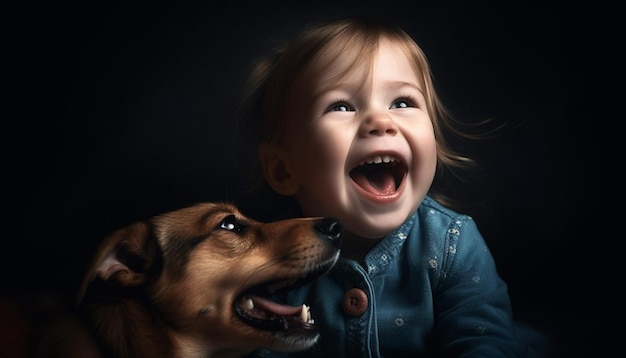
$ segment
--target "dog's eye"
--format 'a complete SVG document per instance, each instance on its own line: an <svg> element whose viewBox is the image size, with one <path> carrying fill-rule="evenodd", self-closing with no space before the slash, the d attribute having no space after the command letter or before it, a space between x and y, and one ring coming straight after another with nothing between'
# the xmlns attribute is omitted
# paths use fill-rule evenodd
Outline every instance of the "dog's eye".
<svg viewBox="0 0 626 358"><path fill-rule="evenodd" d="M219 226L222 229L229 230L227 231L241 232L244 227L244 225L238 221L235 215L227 215L221 222Z"/></svg>

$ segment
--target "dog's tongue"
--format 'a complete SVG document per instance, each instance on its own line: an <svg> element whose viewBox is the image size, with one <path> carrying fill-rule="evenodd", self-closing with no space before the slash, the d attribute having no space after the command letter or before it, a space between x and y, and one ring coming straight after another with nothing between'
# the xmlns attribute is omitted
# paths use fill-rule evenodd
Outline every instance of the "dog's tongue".
<svg viewBox="0 0 626 358"><path fill-rule="evenodd" d="M351 174L352 179L361 187L365 190L376 195L388 195L394 193L396 189L395 177L389 171L373 171L367 174L359 171Z"/></svg>
<svg viewBox="0 0 626 358"><path fill-rule="evenodd" d="M302 310L301 306L296 307L280 304L269 299L260 296L254 295L247 295L253 301L254 307L260 309L271 312L276 315L283 316L289 316L299 314Z"/></svg>

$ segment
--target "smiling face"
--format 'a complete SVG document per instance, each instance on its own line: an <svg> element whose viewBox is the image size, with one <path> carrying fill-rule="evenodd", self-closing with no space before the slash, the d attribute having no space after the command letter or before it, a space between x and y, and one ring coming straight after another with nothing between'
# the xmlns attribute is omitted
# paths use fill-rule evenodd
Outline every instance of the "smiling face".
<svg viewBox="0 0 626 358"><path fill-rule="evenodd" d="M261 157L269 184L281 194L295 196L305 216L331 216L340 220L346 231L361 237L375 239L385 236L400 226L417 208L429 190L435 174L437 159L437 149L433 127L427 104L424 86L417 69L401 46L383 37L371 53L371 61L354 61L360 54L339 52L329 45L320 54L308 72L296 85L298 89L287 107L287 119L280 139L261 150Z"/></svg>

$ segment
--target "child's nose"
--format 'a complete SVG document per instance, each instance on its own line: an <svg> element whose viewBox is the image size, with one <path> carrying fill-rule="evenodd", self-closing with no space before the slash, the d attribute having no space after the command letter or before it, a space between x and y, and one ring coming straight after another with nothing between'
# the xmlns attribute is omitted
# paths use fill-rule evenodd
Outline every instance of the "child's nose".
<svg viewBox="0 0 626 358"><path fill-rule="evenodd" d="M372 136L396 135L398 132L398 128L393 120L389 115L385 113L378 112L376 113L370 113L365 116L363 120L359 131L361 136Z"/></svg>

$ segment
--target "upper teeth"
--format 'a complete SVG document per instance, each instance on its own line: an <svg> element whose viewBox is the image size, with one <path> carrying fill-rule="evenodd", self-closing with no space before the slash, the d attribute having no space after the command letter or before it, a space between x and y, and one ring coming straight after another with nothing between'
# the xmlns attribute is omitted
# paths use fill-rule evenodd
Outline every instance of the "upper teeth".
<svg viewBox="0 0 626 358"><path fill-rule="evenodd" d="M387 155L381 155L383 156L378 155L367 159L361 163L361 165L368 164L375 164L386 163L395 162L397 159L395 157Z"/></svg>

